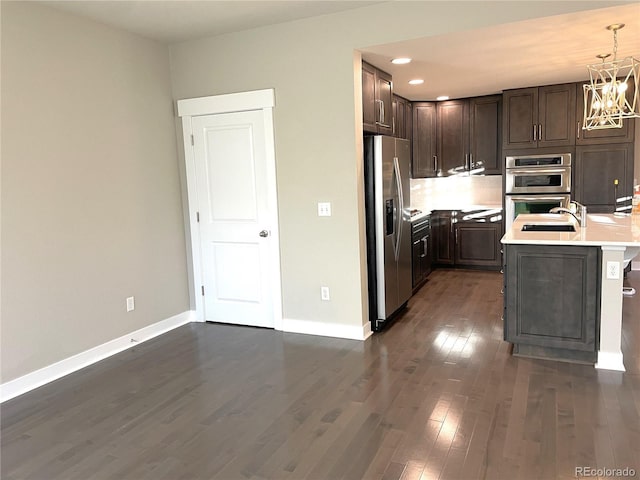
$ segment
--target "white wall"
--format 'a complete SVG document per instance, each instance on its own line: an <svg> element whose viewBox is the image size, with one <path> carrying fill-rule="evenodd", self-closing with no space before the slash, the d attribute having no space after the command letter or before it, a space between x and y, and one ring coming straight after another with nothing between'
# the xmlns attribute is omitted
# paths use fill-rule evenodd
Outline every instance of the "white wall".
<svg viewBox="0 0 640 480"><path fill-rule="evenodd" d="M275 126L278 188L280 210L284 316L291 319L356 326L366 323L366 289L362 182L359 54L353 50L380 44L574 11L611 6L612 2L541 2L537 1L495 2L398 2L383 3L350 11L174 45L170 48L174 99L178 99L268 88L276 88ZM315 205L318 201L332 201L332 218L317 218ZM331 302L320 302L320 285L331 287Z"/></svg>
<svg viewBox="0 0 640 480"><path fill-rule="evenodd" d="M2 96L2 298L1 378L3 383L148 325L188 310L184 235L167 48L165 46L30 2L2 2L1 40ZM125 297L135 295L136 311L125 313Z"/></svg>

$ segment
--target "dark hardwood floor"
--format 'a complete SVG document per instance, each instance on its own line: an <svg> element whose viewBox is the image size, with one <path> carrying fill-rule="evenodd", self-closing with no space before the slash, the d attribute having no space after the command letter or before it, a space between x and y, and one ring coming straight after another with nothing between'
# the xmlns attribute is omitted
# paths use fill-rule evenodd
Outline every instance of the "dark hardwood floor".
<svg viewBox="0 0 640 480"><path fill-rule="evenodd" d="M363 342L283 333L274 331L213 324L187 325L1 405L2 462L1 471L3 480L171 479L575 479L575 468L633 468L638 479L640 444L640 294L624 300L624 350L627 373L599 371L590 366L511 357L509 344L502 340L500 274L493 272L437 269L410 303L406 313L386 331ZM640 291L640 272L631 272L628 281Z"/></svg>

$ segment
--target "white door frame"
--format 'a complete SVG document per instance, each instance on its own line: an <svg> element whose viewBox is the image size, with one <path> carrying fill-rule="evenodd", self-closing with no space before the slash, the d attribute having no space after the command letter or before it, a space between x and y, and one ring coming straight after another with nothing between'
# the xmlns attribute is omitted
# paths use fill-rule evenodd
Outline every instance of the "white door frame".
<svg viewBox="0 0 640 480"><path fill-rule="evenodd" d="M195 301L196 321L204 322L204 302L199 290L202 277L200 247L200 234L197 219L198 200L197 196L194 148L192 144L192 118L197 116L260 110L263 112L267 167L268 196L273 209L270 213L270 241L269 264L271 275L270 279L275 330L282 330L281 270L280 268L279 233L273 116L273 109L275 105L275 96L273 88L254 91L178 100L178 115L182 120L182 127L185 157L185 164L187 188L188 216L186 220L191 239L191 258L192 282L190 294Z"/></svg>

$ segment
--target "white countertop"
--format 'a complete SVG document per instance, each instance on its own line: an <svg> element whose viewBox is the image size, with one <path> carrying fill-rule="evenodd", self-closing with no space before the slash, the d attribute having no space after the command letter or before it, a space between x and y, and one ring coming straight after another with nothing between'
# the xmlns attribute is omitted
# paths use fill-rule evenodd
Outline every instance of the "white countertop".
<svg viewBox="0 0 640 480"><path fill-rule="evenodd" d="M521 214L516 217L510 230L506 232L501 241L504 244L574 245L583 246L613 246L640 247L640 215L620 217L610 214L587 214L587 227L581 228L573 216L566 214ZM564 224L569 223L574 224L576 232L556 232L522 231L522 226L526 224L541 224Z"/></svg>
<svg viewBox="0 0 640 480"><path fill-rule="evenodd" d="M502 205L500 204L466 205L462 206L458 205L453 205L453 209L450 203L446 208L422 207L411 207L412 209L415 208L421 210L421 213L413 216L411 219L412 222L419 220L431 214L435 211L453 211L468 212L484 210L502 210Z"/></svg>
<svg viewBox="0 0 640 480"><path fill-rule="evenodd" d="M416 207L424 211L430 212L438 210L441 211L445 211L449 210L452 211L456 210L461 211L486 210L502 209L502 204L470 204L451 202L445 202L441 203L433 203L428 206Z"/></svg>

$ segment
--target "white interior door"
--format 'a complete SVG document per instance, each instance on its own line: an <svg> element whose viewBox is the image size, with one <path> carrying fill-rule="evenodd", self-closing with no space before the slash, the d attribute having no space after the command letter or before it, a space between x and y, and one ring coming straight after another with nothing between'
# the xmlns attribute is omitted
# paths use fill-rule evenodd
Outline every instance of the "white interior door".
<svg viewBox="0 0 640 480"><path fill-rule="evenodd" d="M273 295L270 289L271 268L269 254L275 206L270 203L264 118L262 110L199 116L192 117L193 150L196 175L200 257L203 294L203 320L266 327L274 327Z"/></svg>

